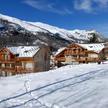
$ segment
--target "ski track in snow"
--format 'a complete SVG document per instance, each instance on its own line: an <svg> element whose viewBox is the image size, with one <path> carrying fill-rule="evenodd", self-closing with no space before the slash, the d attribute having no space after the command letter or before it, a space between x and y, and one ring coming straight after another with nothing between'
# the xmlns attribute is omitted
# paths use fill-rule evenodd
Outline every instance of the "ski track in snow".
<svg viewBox="0 0 108 108"><path fill-rule="evenodd" d="M93 71L90 71L86 73L82 73L81 75L73 76L66 79L63 79L52 83L42 86L38 88L32 89L30 87L30 83L29 79L27 80L25 80L26 92L19 95L14 96L1 100L0 101L0 106L2 106L4 108L78 108L82 105L78 104L78 103L84 100L93 101L88 99L91 97L92 97L96 99L98 98L94 96L97 94L97 87L91 88L93 87L86 86L86 84L91 82L92 83L96 78L101 77L106 77L108 74L108 69L100 69L102 68ZM83 104L81 108L86 108L88 107L83 107ZM80 90L76 88L78 88L79 86ZM47 99L49 100L47 103ZM87 105L87 103L84 104ZM91 107L94 108L94 107L95 106ZM80 88L81 87L83 88Z"/></svg>
<svg viewBox="0 0 108 108"><path fill-rule="evenodd" d="M64 88L72 85L72 86L79 83L79 84L92 78L93 78L95 73L99 73L101 71L99 70L95 70L97 71L90 72L83 75L82 73L82 75L67 79L57 82L56 82L52 84L47 85L43 87L35 89L36 90L30 90L29 93L32 92L35 92L42 89L46 89L47 88L46 92L47 91L50 91L44 94L39 96L36 100L37 100L45 96L53 93L56 92L56 91ZM14 97L11 97L5 100L0 101L0 103L6 101L11 100L9 99L14 99L24 95L27 95L28 93L25 93L18 96ZM56 86L55 88L57 89L51 90L52 88L53 87L49 88L49 86L55 86L55 84L59 84L59 85L58 89ZM67 83L68 80L74 83L65 84L67 85L64 86L64 84L61 88L60 86L62 85L62 82L65 83L63 82ZM34 100L32 99L30 100L29 100L23 104L20 104L23 105L28 102ZM10 106L13 107L19 107L21 105L15 105L17 106ZM81 77L80 78L80 79L77 78ZM76 81L71 81L74 80ZM42 92L41 95L43 92L42 90ZM78 80L80 81L77 81Z"/></svg>

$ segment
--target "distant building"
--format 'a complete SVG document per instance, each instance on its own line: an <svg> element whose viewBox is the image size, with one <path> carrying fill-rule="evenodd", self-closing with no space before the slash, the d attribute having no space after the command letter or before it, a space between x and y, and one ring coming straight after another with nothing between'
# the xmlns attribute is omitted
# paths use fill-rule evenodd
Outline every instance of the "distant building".
<svg viewBox="0 0 108 108"><path fill-rule="evenodd" d="M1 49L0 52L0 75L3 76L7 76L12 75L25 73L36 72L45 71L49 70L50 66L50 57L49 48L46 46L38 47L40 46L20 46L16 47L6 47Z"/></svg>
<svg viewBox="0 0 108 108"><path fill-rule="evenodd" d="M103 43L89 44L82 44L75 43L71 44L68 46L64 48L59 49L57 53L55 55L55 63L69 64L76 63L85 63L94 62L98 62L100 59L100 53L104 47L104 44Z"/></svg>
<svg viewBox="0 0 108 108"><path fill-rule="evenodd" d="M101 50L100 54L101 56L104 60L108 60L108 42L104 44L106 46Z"/></svg>

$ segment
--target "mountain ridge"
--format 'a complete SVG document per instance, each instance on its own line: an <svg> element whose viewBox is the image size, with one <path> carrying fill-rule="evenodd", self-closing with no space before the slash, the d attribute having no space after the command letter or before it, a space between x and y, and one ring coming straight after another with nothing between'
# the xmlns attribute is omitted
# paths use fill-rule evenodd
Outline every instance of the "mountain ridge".
<svg viewBox="0 0 108 108"><path fill-rule="evenodd" d="M35 43L35 41L39 39L39 41L41 41L47 43L48 43L48 45L52 43L54 45L50 45L53 46L57 44L55 43L59 44L58 43L61 42L60 44L62 44L62 45L58 45L59 47L63 45L63 42L64 44L65 42L64 46L68 44L73 42L84 43L89 41L92 36L93 38L93 34L96 34L99 41L100 42L102 42L104 40L102 36L97 32L94 30L88 31L90 30L77 30L79 29L73 30L69 30L61 28L47 24L39 22L32 22L21 20L17 18L12 17L1 14L0 15L0 24L7 26L9 32L10 28L9 26L11 26L15 29L19 27L24 33L25 31L31 35L31 34L35 36L37 36L37 38L31 37L34 38L34 42L33 43ZM18 30L16 31L19 33L21 33ZM45 37L45 41L44 39ZM51 43L50 41L51 39ZM57 40L58 42L56 42Z"/></svg>

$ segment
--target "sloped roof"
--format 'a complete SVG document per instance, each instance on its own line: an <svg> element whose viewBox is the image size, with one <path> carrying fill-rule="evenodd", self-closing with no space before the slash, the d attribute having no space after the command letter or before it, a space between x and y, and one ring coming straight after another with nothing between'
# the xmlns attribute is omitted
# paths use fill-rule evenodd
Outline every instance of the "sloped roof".
<svg viewBox="0 0 108 108"><path fill-rule="evenodd" d="M55 55L55 56L59 54L67 48L65 47L63 47L59 49L58 50Z"/></svg>
<svg viewBox="0 0 108 108"><path fill-rule="evenodd" d="M16 47L7 47L13 54L17 54L19 58L20 57L33 57L39 50L40 49L39 46L20 46Z"/></svg>
<svg viewBox="0 0 108 108"><path fill-rule="evenodd" d="M105 47L104 44L105 43L98 43L94 44L77 44L84 48L90 51L93 51L98 53Z"/></svg>

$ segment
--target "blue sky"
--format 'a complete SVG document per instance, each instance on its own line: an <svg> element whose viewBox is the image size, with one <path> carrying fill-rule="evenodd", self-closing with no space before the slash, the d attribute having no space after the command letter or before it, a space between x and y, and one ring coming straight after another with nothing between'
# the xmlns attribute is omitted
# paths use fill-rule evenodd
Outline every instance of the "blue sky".
<svg viewBox="0 0 108 108"><path fill-rule="evenodd" d="M86 29L88 30L95 29L103 34L103 35L108 37L108 0L0 0L0 13L3 14L19 18L24 20L31 21L47 23L52 25L67 29L73 30L74 29Z"/></svg>

